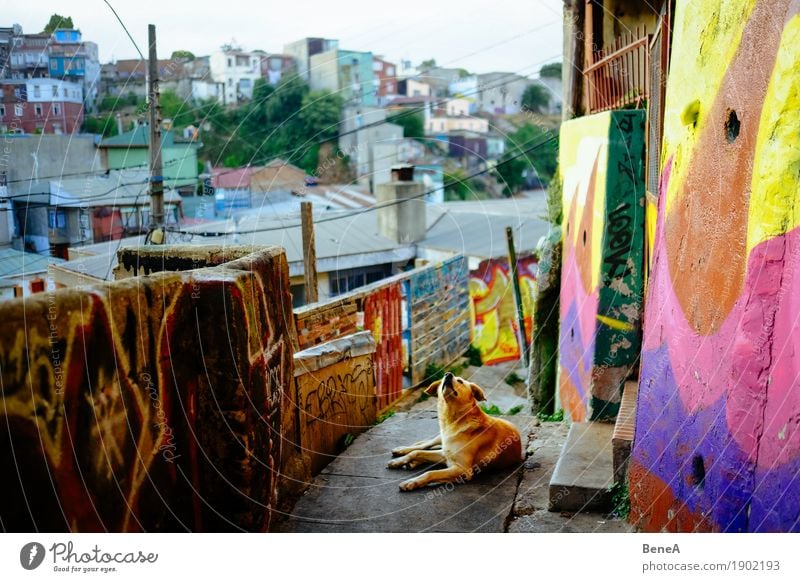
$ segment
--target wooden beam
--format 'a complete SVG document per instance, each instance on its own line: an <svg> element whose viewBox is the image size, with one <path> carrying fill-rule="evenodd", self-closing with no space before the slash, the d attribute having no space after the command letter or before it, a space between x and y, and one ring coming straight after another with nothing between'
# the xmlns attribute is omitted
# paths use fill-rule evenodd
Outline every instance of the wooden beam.
<svg viewBox="0 0 800 582"><path fill-rule="evenodd" d="M307 304L318 302L318 289L313 219L312 202L301 202L302 239L303 247L305 298Z"/></svg>

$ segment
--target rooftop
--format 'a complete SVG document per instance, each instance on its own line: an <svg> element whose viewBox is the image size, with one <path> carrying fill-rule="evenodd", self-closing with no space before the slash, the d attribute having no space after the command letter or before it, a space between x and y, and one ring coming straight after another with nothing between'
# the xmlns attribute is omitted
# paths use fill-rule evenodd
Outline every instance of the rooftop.
<svg viewBox="0 0 800 582"><path fill-rule="evenodd" d="M48 265L52 264L63 263L64 259L8 248L0 249L0 278L6 278L23 276L42 273L48 271Z"/></svg>
<svg viewBox="0 0 800 582"><path fill-rule="evenodd" d="M110 138L103 139L98 146L102 148L107 147L121 148L142 147L148 147L150 138L149 135L149 128L145 123L129 131ZM189 138L185 138L181 135L169 130L162 130L162 147L169 147L178 144L190 144L195 147L200 147L201 144L196 140Z"/></svg>

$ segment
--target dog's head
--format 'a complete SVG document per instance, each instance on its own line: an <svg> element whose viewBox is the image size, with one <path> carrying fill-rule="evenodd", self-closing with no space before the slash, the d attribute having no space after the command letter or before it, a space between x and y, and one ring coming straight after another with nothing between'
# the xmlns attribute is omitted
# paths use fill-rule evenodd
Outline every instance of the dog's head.
<svg viewBox="0 0 800 582"><path fill-rule="evenodd" d="M425 389L425 393L431 396L436 395L440 401L443 401L449 405L469 405L476 401L486 401L486 396L482 389L477 385L455 376L448 371L441 380L432 383Z"/></svg>

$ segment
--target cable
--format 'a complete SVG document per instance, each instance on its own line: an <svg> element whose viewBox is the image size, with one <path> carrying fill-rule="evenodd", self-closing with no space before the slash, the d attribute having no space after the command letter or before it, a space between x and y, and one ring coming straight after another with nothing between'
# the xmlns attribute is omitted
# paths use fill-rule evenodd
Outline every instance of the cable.
<svg viewBox="0 0 800 582"><path fill-rule="evenodd" d="M104 0L105 3L110 9L120 24L137 51L140 56L142 60L146 60L144 56L124 23L114 8L108 0Z"/></svg>
<svg viewBox="0 0 800 582"><path fill-rule="evenodd" d="M467 176L450 181L441 187L426 191L412 197L391 201L384 204L378 204L342 215L323 217L312 222L316 224L345 219L383 208L426 196L435 193L441 189L445 189L459 183L463 183L476 177L493 171L502 166L530 153L552 141L556 140L557 136L551 136L529 148L521 151L497 164L493 167L475 172ZM207 237L221 237L233 235L243 235L282 230L286 227L267 227L234 232L190 231L178 229L166 229L166 231L185 235ZM296 223L293 227L300 226Z"/></svg>
<svg viewBox="0 0 800 582"><path fill-rule="evenodd" d="M11 184L29 182L34 182L52 180L58 180L67 177L101 175L105 174L108 175L112 172L124 172L128 170L145 167L149 167L149 163L145 163L126 167L124 168L91 170L47 176L36 178L21 178L13 180L7 180L5 184ZM163 164L164 166L176 163L183 160L179 159L175 159L167 161Z"/></svg>

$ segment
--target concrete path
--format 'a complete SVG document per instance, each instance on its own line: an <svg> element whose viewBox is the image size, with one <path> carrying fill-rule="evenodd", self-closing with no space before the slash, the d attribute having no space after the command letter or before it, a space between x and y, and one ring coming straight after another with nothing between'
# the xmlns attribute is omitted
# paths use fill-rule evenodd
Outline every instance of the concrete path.
<svg viewBox="0 0 800 582"><path fill-rule="evenodd" d="M415 403L408 411L399 413L361 435L317 476L290 515L277 526L278 531L291 532L477 532L532 531L620 531L628 527L621 522L610 522L600 515L578 516L547 513L548 483L567 433L563 423L541 423L536 419L521 413L505 417L519 428L532 456L519 466L500 473L479 475L467 484L440 486L408 492L399 492L398 483L426 470L390 470L386 468L392 448L437 435L438 429L434 398ZM482 386L487 393L489 405L496 404L503 412L525 403L523 387L510 387L504 380L517 365L469 368L463 375Z"/></svg>

